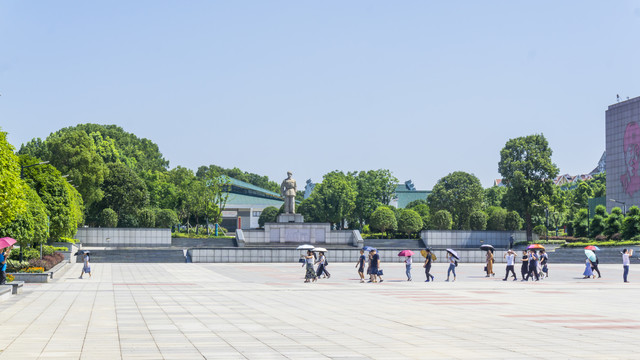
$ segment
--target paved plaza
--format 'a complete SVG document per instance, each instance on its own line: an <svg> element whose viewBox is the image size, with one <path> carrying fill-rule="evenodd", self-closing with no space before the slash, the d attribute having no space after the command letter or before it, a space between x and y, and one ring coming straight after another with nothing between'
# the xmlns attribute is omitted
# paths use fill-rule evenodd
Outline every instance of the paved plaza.
<svg viewBox="0 0 640 360"><path fill-rule="evenodd" d="M64 274L49 284L25 284L24 293L0 304L0 359L406 359L507 359L524 358L593 359L636 359L635 343L640 337L640 313L637 308L640 291L640 277L632 264L629 284L622 283L622 265L601 265L603 279L582 280L583 265L550 265L550 278L538 282L502 281L504 266L496 265L496 278L484 278L481 264L459 264L457 282L445 282L446 264L436 263L432 270L437 282L425 283L421 265L413 267L414 282L404 282L404 264L387 264L384 268L387 275L382 284L358 283L355 271L354 264L330 263L331 278L308 284L303 283L304 269L296 264L93 264L94 279L78 279L82 265L75 264Z"/></svg>

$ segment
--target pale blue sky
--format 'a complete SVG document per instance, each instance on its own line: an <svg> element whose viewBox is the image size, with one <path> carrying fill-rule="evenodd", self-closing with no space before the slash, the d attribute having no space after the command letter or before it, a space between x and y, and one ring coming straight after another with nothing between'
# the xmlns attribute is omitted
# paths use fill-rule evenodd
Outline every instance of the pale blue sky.
<svg viewBox="0 0 640 360"><path fill-rule="evenodd" d="M319 182L323 174L333 170L390 169L401 182L411 178L419 189L431 189L438 179L458 169L476 174L487 188L498 176L499 152L509 138L544 132L554 152L553 159L563 173L586 173L595 167L605 147L604 112L619 93L622 98L640 96L640 1L266 1L4 1L0 3L0 125L15 148L34 137L43 137L60 128L81 123L117 124L132 133L156 142L172 167L216 164L266 175L279 182L291 169L301 185L307 177Z"/></svg>

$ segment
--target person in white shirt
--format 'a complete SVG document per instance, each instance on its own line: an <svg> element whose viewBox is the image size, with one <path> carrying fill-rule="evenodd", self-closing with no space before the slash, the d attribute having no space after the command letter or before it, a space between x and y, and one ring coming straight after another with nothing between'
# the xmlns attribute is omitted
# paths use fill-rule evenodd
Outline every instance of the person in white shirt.
<svg viewBox="0 0 640 360"><path fill-rule="evenodd" d="M407 281L412 281L411 272L412 258L411 256L407 256L405 261L404 261L406 265L406 271Z"/></svg>
<svg viewBox="0 0 640 360"><path fill-rule="evenodd" d="M622 256L624 273L623 271L623 279L625 283L626 283L630 282L627 280L628 276L630 261L630 257L633 253L633 249L627 250L628 249L623 249Z"/></svg>
<svg viewBox="0 0 640 360"><path fill-rule="evenodd" d="M516 281L517 279L514 269L515 258L516 254L513 250L508 250L504 255L505 260L506 259L507 263L505 277L503 281L507 280L509 276L509 272L511 272L513 277L513 281Z"/></svg>

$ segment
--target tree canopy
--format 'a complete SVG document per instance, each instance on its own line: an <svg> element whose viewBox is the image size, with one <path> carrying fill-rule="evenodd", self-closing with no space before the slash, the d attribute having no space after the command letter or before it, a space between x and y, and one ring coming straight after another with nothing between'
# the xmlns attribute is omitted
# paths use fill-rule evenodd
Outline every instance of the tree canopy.
<svg viewBox="0 0 640 360"><path fill-rule="evenodd" d="M477 210L481 209L484 196L484 190L478 178L471 174L460 171L448 174L437 182L427 200L432 211L447 210L453 219L453 227L456 229L470 229L469 220L471 213Z"/></svg>
<svg viewBox="0 0 640 360"><path fill-rule="evenodd" d="M535 205L540 204L543 197L553 195L554 185L552 180L557 176L558 168L551 160L552 152L544 135L538 134L508 140L500 154L499 171L508 188L503 200L509 209L515 210L524 216L528 240L532 240L532 215L536 212L542 211L540 207L536 209Z"/></svg>

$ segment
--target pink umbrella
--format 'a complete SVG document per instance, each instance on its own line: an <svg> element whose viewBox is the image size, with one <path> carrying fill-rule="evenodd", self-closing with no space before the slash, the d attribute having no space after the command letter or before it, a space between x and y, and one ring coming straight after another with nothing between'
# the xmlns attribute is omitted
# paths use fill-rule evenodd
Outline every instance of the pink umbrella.
<svg viewBox="0 0 640 360"><path fill-rule="evenodd" d="M403 250L398 253L398 256L413 256L414 254L414 252L410 250Z"/></svg>
<svg viewBox="0 0 640 360"><path fill-rule="evenodd" d="M0 248L5 248L10 246L16 243L16 240L12 238L8 237L2 237L4 238L0 238Z"/></svg>

